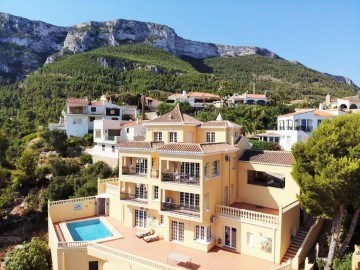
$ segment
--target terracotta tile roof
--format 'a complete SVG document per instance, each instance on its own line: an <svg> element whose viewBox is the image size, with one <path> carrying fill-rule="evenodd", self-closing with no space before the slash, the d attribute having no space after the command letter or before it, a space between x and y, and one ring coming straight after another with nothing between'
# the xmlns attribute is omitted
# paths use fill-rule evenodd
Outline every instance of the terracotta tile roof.
<svg viewBox="0 0 360 270"><path fill-rule="evenodd" d="M231 145L224 143L209 143L205 144L191 143L169 143L158 149L156 150L159 152L181 153L194 154L206 154L220 152L236 151L239 149Z"/></svg>
<svg viewBox="0 0 360 270"><path fill-rule="evenodd" d="M240 128L241 126L237 124L230 121L224 120L213 120L215 121L210 121L202 123L201 126L202 127L227 127L236 128Z"/></svg>
<svg viewBox="0 0 360 270"><path fill-rule="evenodd" d="M295 112L282 115L281 115L278 117L289 116L298 115L306 113L313 111L315 111L315 109L300 109L302 110L295 111Z"/></svg>
<svg viewBox="0 0 360 270"><path fill-rule="evenodd" d="M103 101L98 101L94 100L96 101L92 101L91 100L90 105L96 106L100 106L104 105L105 102Z"/></svg>
<svg viewBox="0 0 360 270"><path fill-rule="evenodd" d="M179 104L177 104L173 110L159 117L149 121L146 123L144 123L144 126L153 125L162 125L181 124L191 124L200 125L202 122L188 115L182 113Z"/></svg>
<svg viewBox="0 0 360 270"><path fill-rule="evenodd" d="M121 127L130 127L134 126L138 124L142 124L149 121L150 120L141 120L137 121L129 121L122 124Z"/></svg>
<svg viewBox="0 0 360 270"><path fill-rule="evenodd" d="M185 96L181 93L177 93L169 96L168 98L182 97L186 97L203 98L216 99L220 99L220 96L215 94L210 93L196 92L189 92L191 93L186 93Z"/></svg>
<svg viewBox="0 0 360 270"><path fill-rule="evenodd" d="M246 150L239 160L244 162L257 163L270 164L275 165L292 166L295 162L295 161L294 157L291 152L283 151L269 151L263 150L265 151Z"/></svg>
<svg viewBox="0 0 360 270"><path fill-rule="evenodd" d="M154 150L159 148L163 146L164 144L164 142L155 142L137 141L130 141L126 142L123 142L118 144L118 147L122 149L133 149L150 150Z"/></svg>
<svg viewBox="0 0 360 270"><path fill-rule="evenodd" d="M359 102L360 100L359 96L348 96L350 97L338 98L341 100L342 99L343 100L347 100L352 101Z"/></svg>
<svg viewBox="0 0 360 270"><path fill-rule="evenodd" d="M327 111L321 110L317 110L319 109L315 110L315 114L316 116L329 117L335 117L335 115Z"/></svg>
<svg viewBox="0 0 360 270"><path fill-rule="evenodd" d="M72 98L67 98L66 103L69 104L84 105L88 105L89 103L88 99Z"/></svg>
<svg viewBox="0 0 360 270"><path fill-rule="evenodd" d="M266 96L263 94L247 94L247 98L261 98L266 99Z"/></svg>

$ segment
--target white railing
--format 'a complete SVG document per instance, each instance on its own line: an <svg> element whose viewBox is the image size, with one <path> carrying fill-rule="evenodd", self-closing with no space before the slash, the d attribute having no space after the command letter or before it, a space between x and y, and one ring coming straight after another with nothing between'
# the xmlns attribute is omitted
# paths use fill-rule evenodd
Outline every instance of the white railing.
<svg viewBox="0 0 360 270"><path fill-rule="evenodd" d="M221 205L217 205L216 208L216 213L220 215L238 219L241 220L249 220L255 222L272 225L278 225L279 223L279 217L276 215L267 214L248 210L231 207Z"/></svg>
<svg viewBox="0 0 360 270"><path fill-rule="evenodd" d="M52 206L68 204L78 203L88 201L92 201L96 200L96 197L94 196L90 196L88 197L84 197L72 199L65 200L53 201L49 202L49 206L51 207Z"/></svg>
<svg viewBox="0 0 360 270"><path fill-rule="evenodd" d="M117 196L119 195L119 188L118 186L107 183L106 184L106 193L111 194Z"/></svg>
<svg viewBox="0 0 360 270"><path fill-rule="evenodd" d="M290 270L291 268L291 260L287 260L289 261L285 263L285 264L278 267L271 269L274 270Z"/></svg>
<svg viewBox="0 0 360 270"><path fill-rule="evenodd" d="M77 241L75 242L59 242L58 245L59 248L72 248L87 247L89 244L89 242L85 241Z"/></svg>
<svg viewBox="0 0 360 270"><path fill-rule="evenodd" d="M115 249L99 244L93 243L89 243L88 246L88 250L93 249L94 251L98 251L103 252L106 254L112 255L125 260L132 262L134 262L152 269L165 270L172 270L179 269L179 268L171 266L158 262L138 256L131 254Z"/></svg>
<svg viewBox="0 0 360 270"><path fill-rule="evenodd" d="M99 184L104 183L108 183L117 182L118 180L118 178L108 178L106 179L99 179L98 182Z"/></svg>

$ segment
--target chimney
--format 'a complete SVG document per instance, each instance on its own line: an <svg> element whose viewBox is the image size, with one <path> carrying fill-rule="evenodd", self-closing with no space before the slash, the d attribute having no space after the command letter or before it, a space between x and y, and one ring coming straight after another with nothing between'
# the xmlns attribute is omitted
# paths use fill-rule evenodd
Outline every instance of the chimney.
<svg viewBox="0 0 360 270"><path fill-rule="evenodd" d="M331 97L329 93L326 95L325 102L325 104L328 105L330 105L331 101Z"/></svg>

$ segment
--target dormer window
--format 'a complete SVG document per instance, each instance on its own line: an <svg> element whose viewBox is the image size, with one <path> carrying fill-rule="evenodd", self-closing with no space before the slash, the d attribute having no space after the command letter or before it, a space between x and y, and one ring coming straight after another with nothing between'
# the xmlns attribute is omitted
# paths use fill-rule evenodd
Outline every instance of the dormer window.
<svg viewBox="0 0 360 270"><path fill-rule="evenodd" d="M154 139L153 137L154 141L162 141L162 132L154 132Z"/></svg>
<svg viewBox="0 0 360 270"><path fill-rule="evenodd" d="M206 141L207 143L211 143L215 142L215 132L207 132L206 135Z"/></svg>

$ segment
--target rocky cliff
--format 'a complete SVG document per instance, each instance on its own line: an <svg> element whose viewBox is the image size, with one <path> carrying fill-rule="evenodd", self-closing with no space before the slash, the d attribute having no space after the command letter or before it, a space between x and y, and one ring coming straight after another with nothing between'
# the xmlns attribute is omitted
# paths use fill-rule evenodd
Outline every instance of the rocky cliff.
<svg viewBox="0 0 360 270"><path fill-rule="evenodd" d="M272 57L273 58L279 58L278 55L264 48L245 46L232 46L200 42L196 41L188 40L178 36L173 29L167 26L158 24L129 20L118 19L113 21L101 22L89 22L75 25L71 27L62 27L56 26L39 21L34 21L4 13L0 13L0 84L9 83L22 79L26 75L42 66L45 63L52 63L57 57L68 54L74 54L105 46L114 46L123 44L143 42L167 50L178 56L184 56L196 58L227 57L232 57L255 54Z"/></svg>

